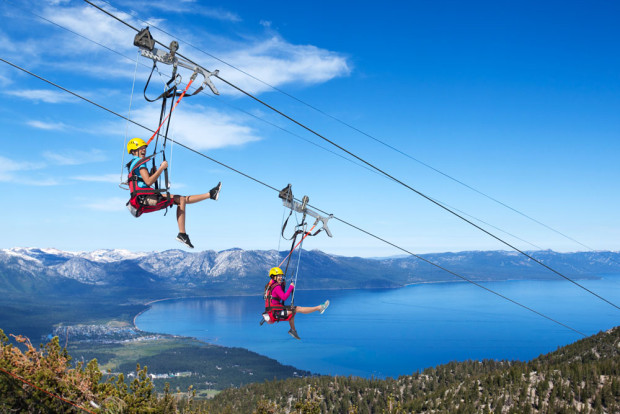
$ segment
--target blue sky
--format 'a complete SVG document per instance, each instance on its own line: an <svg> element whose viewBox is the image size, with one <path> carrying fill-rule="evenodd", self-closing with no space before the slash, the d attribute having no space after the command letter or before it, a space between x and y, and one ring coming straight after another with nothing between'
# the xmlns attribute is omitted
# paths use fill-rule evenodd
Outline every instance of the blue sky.
<svg viewBox="0 0 620 414"><path fill-rule="evenodd" d="M366 2L302 2L112 1L98 4L140 29L149 21L154 38L164 43L179 40L179 52L251 93L414 188L447 205L521 249L569 251L620 249L619 191L620 57L618 49L620 6L615 2L462 2L450 1ZM174 211L132 218L124 207L129 194L119 187L126 138L151 134L1 62L0 165L4 218L0 223L0 249L19 246L52 247L72 251L112 248L146 251L179 248ZM278 189L292 183L295 196L309 195L311 204L415 253L508 248L400 185L348 160L349 156L215 79L221 95L201 94L183 100L173 115L170 137ZM153 129L158 125L159 103L147 103L141 94L152 64L133 47L134 32L81 0L57 1L6 1L1 3L0 56L127 117L131 105L131 118ZM221 200L188 206L187 229L197 250L286 248L278 239L284 209L275 192L178 146L170 145L172 193L197 194L223 181ZM342 255L387 256L403 252L333 220L333 240L323 234L307 241L304 246ZM576 240L579 244L461 185L446 174ZM161 65L152 83L160 86L171 68ZM409 155L388 149L367 134ZM294 96L296 100L264 84L268 84ZM191 73L182 70L183 83Z"/></svg>

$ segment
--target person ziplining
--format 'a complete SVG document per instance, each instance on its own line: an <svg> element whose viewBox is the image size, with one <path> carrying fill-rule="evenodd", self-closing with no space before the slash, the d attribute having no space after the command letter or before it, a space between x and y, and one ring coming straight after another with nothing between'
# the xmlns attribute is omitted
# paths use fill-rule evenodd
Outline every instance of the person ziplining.
<svg viewBox="0 0 620 414"><path fill-rule="evenodd" d="M218 72L212 72L177 57L178 42L173 41L170 45L170 53L155 48L155 41L152 37L148 27L139 32L134 39L134 45L138 46L142 55L153 60L153 68L144 88L144 96L147 101L152 102L162 100L159 126L147 142L140 138L132 138L127 144L127 153L133 155L133 159L126 165L128 172L127 186L131 193L127 206L133 216L138 217L144 213L157 211L177 205L176 215L179 232L176 239L188 247L194 248L185 229L186 218L186 205L195 203L208 199L217 200L222 186L221 181L208 192L191 196L171 195L169 190L170 186L168 179L168 164L165 150L172 113L183 98L195 95L208 86L214 94L219 95L217 90L209 78ZM164 92L152 100L146 94L151 78L157 66L157 62L172 65L173 69L171 77L167 83ZM180 82L180 77L177 73L178 66L194 70L190 79L182 93L176 88ZM160 152L163 160L157 169L155 163L155 158L158 154L157 147L160 134L163 138L163 148ZM187 92L199 73L204 79L202 85L189 95ZM155 138L155 143L152 155L146 156L147 147ZM153 167L149 170L146 164L151 159ZM164 184L160 183L160 178L164 174ZM160 132L165 124L164 133ZM169 111L167 104L171 100ZM177 97L176 103L172 100Z"/></svg>
<svg viewBox="0 0 620 414"><path fill-rule="evenodd" d="M151 187L155 184L160 176L169 166L166 160L151 174L145 164L153 157L146 157L147 143L139 138L134 138L127 143L127 151L134 157L127 165L129 171L128 178L128 183L132 196L128 204L135 208L139 213L136 217L146 212L157 211L177 204L176 214L179 233L176 239L190 248L194 248L185 229L186 215L186 204L193 204L207 199L218 200L222 184L220 182L208 192L202 194L185 196L173 195L167 192L165 194Z"/></svg>
<svg viewBox="0 0 620 414"><path fill-rule="evenodd" d="M262 315L260 325L266 323L271 324L283 321L288 321L290 326L289 334L296 339L300 339L295 326L295 317L297 313L307 314L319 311L322 315L330 303L329 299L319 305L312 307L294 306L294 296L295 286L299 272L299 266L301 255L301 247L305 237L314 236L324 230L332 238L332 234L327 225L328 220L334 216L323 217L307 207L308 197L304 196L301 204L295 201L292 193L291 184L279 192L279 196L283 201L284 206L290 209L290 213L283 225L281 235L284 239L284 233L289 219L294 212L302 213L301 223L297 225L294 235L288 240L292 240L291 248L289 252L279 265L270 269L269 274L270 280L265 287L263 298L265 302L265 310ZM300 248L295 276L295 281L290 283L289 287L285 291L286 277L293 252L298 246ZM306 219L308 215L314 217L316 221L310 230L306 231ZM311 233L320 221L323 226L314 233ZM291 305L285 305L285 301L291 296ZM286 262L285 272L280 268ZM304 235L298 243L297 240L299 235Z"/></svg>
<svg viewBox="0 0 620 414"><path fill-rule="evenodd" d="M284 289L286 282L284 277L284 273L278 266L270 269L269 274L270 280L265 288L266 308L270 309L270 316L275 322L288 321L290 326L289 334L296 339L301 339L296 331L294 319L297 313L307 314L319 311L322 315L331 302L327 299L323 304L312 307L306 307L296 306L292 304L287 306L285 302L293 292L295 287L292 281L285 293Z"/></svg>

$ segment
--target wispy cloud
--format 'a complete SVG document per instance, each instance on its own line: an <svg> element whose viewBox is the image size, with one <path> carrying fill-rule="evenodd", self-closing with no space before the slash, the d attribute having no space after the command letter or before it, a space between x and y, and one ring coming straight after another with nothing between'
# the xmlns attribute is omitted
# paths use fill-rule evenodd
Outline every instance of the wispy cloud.
<svg viewBox="0 0 620 414"><path fill-rule="evenodd" d="M45 122L36 120L32 120L27 122L27 126L28 125L34 128L46 130L63 130L67 129L67 125L63 123L59 122L54 123L50 122Z"/></svg>
<svg viewBox="0 0 620 414"><path fill-rule="evenodd" d="M11 78L10 78L2 73L0 73L0 87L5 87L9 86L12 82Z"/></svg>
<svg viewBox="0 0 620 414"><path fill-rule="evenodd" d="M116 184L120 183L120 178L119 174L104 174L102 175L90 175L78 176L72 177L73 180L91 182L96 182ZM125 178L127 177L122 177Z"/></svg>
<svg viewBox="0 0 620 414"><path fill-rule="evenodd" d="M6 90L5 93L9 95L37 102L54 103L58 103L77 102L77 99L71 95L61 91L41 89L22 89L18 90Z"/></svg>
<svg viewBox="0 0 620 414"><path fill-rule="evenodd" d="M247 143L260 140L260 138L252 128L248 126L246 118L232 116L214 109L196 105L187 104L182 110L174 114L174 120L171 128L175 138L184 144L198 150L203 150L243 145ZM133 112L135 119L140 123L147 125L152 124L153 119L158 119L159 111L151 106Z"/></svg>
<svg viewBox="0 0 620 414"><path fill-rule="evenodd" d="M60 25L84 36L116 49L123 51L136 50L132 43L126 39L132 39L135 34L133 30L121 24L93 7L84 5L69 7L59 7L57 6L45 8L42 13L44 17ZM93 52L93 48L92 43L88 41L67 33L66 39L63 43L63 53L86 52L85 45ZM128 14L117 10L113 10L114 14L121 19L130 22L131 25L136 23L134 18Z"/></svg>
<svg viewBox="0 0 620 414"><path fill-rule="evenodd" d="M126 205L127 199L118 197L110 197L108 198L102 198L98 200L91 200L87 203L83 203L82 206L88 209L97 211L114 212L122 211L126 209Z"/></svg>
<svg viewBox="0 0 620 414"><path fill-rule="evenodd" d="M28 175L24 174L24 172L36 170L44 168L45 164L28 161L17 161L4 157L0 156L0 182L19 183L29 185L51 185L54 180L48 179L38 180L33 178Z"/></svg>
<svg viewBox="0 0 620 414"><path fill-rule="evenodd" d="M310 45L300 45L291 43L272 30L268 21L262 21L261 26L270 34L243 35L242 41L218 37L201 29L200 38L192 28L171 28L171 32L176 33L180 42L187 40L198 45L204 43L207 50L213 51L214 46L220 46L220 52L214 51L219 58L273 86L292 85L301 86L322 83L338 77L348 76L352 69L349 59L342 54ZM132 77L134 68L132 62L93 43L54 26L45 39L31 37L24 40L20 48L11 53L21 60L29 59L30 67L36 67L44 62L58 71L103 79L126 79ZM129 28L90 6L57 1L54 5L38 2L42 15L47 19L104 45L133 60L137 51L131 40L135 33ZM242 19L238 15L223 8L206 7L195 1L175 2L158 1L152 2L132 2L129 7L138 10L165 11L171 13L189 12L228 22L234 25ZM227 80L252 93L261 93L270 87L224 65L221 73ZM62 93L43 90L11 91L11 95L31 100L52 103L69 102L76 98ZM137 27L146 25L132 14L112 8L108 4L107 8L120 18ZM166 44L173 40L169 35L154 31L158 40ZM219 83L218 88L224 93L239 94L233 89ZM156 21L165 27L168 20L143 17L147 20ZM33 23L50 27L49 23L33 18Z"/></svg>
<svg viewBox="0 0 620 414"><path fill-rule="evenodd" d="M199 15L216 20L235 23L242 21L241 17L237 14L219 7L210 7L202 5L200 2L192 0L183 0L174 2L166 1L134 1L129 2L129 6L135 10L144 10L146 11L155 9L169 13L183 14L190 13L194 15Z"/></svg>
<svg viewBox="0 0 620 414"><path fill-rule="evenodd" d="M198 7L196 11L200 14L206 17L212 18L218 20L231 22L236 23L243 21L238 14L219 8Z"/></svg>
<svg viewBox="0 0 620 414"><path fill-rule="evenodd" d="M297 45L290 43L279 37L275 36L238 50L228 53L223 59L236 67L273 86L279 86L285 84L315 84L325 82L335 78L349 75L352 69L346 57L340 54L310 45ZM248 89L255 93L270 89L269 87L250 78L246 75L234 70L229 70L223 76L228 80L244 89Z"/></svg>
<svg viewBox="0 0 620 414"><path fill-rule="evenodd" d="M36 163L28 161L20 162L22 161L15 161L5 157L0 156L0 171L9 172L21 171L39 169L43 167L43 164L39 163Z"/></svg>
<svg viewBox="0 0 620 414"><path fill-rule="evenodd" d="M54 178L50 178L48 177L39 179L31 178L26 178L20 177L13 182L25 185L34 186L56 186L61 184L61 182Z"/></svg>
<svg viewBox="0 0 620 414"><path fill-rule="evenodd" d="M103 152L94 148L93 150L89 151L68 150L55 152L49 151L43 153L43 157L52 163L59 165L76 165L89 164L91 163L105 161L107 158Z"/></svg>

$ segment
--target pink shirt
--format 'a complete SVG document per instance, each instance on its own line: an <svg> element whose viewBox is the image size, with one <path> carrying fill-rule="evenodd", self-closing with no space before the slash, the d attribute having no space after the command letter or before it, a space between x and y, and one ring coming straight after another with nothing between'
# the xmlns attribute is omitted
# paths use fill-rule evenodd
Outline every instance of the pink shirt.
<svg viewBox="0 0 620 414"><path fill-rule="evenodd" d="M277 285L272 291L272 298L271 305L274 306L283 305L284 301L288 299L294 289L294 285L290 285L285 294L283 290L281 285Z"/></svg>

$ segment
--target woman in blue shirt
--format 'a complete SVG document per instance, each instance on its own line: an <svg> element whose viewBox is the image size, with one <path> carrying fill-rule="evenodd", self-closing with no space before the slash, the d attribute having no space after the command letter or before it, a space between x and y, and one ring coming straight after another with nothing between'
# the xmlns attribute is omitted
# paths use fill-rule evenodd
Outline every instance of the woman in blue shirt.
<svg viewBox="0 0 620 414"><path fill-rule="evenodd" d="M193 248L185 228L185 208L187 204L193 204L207 199L211 199L215 201L219 198L219 193L221 189L221 182L208 192L202 194L186 196L174 195L170 195L175 205L177 205L177 212L176 214L179 232L177 236L177 240L189 247ZM150 188L168 166L168 162L164 160L156 171L151 175L144 162L139 168L139 171L135 172L138 187L145 188ZM128 167L131 174L131 172L139 162L145 159L147 146L146 142L139 138L133 138L128 142L127 147L128 153L134 156ZM166 194L145 195L140 202L145 205L154 206L160 201L162 197L166 198Z"/></svg>

